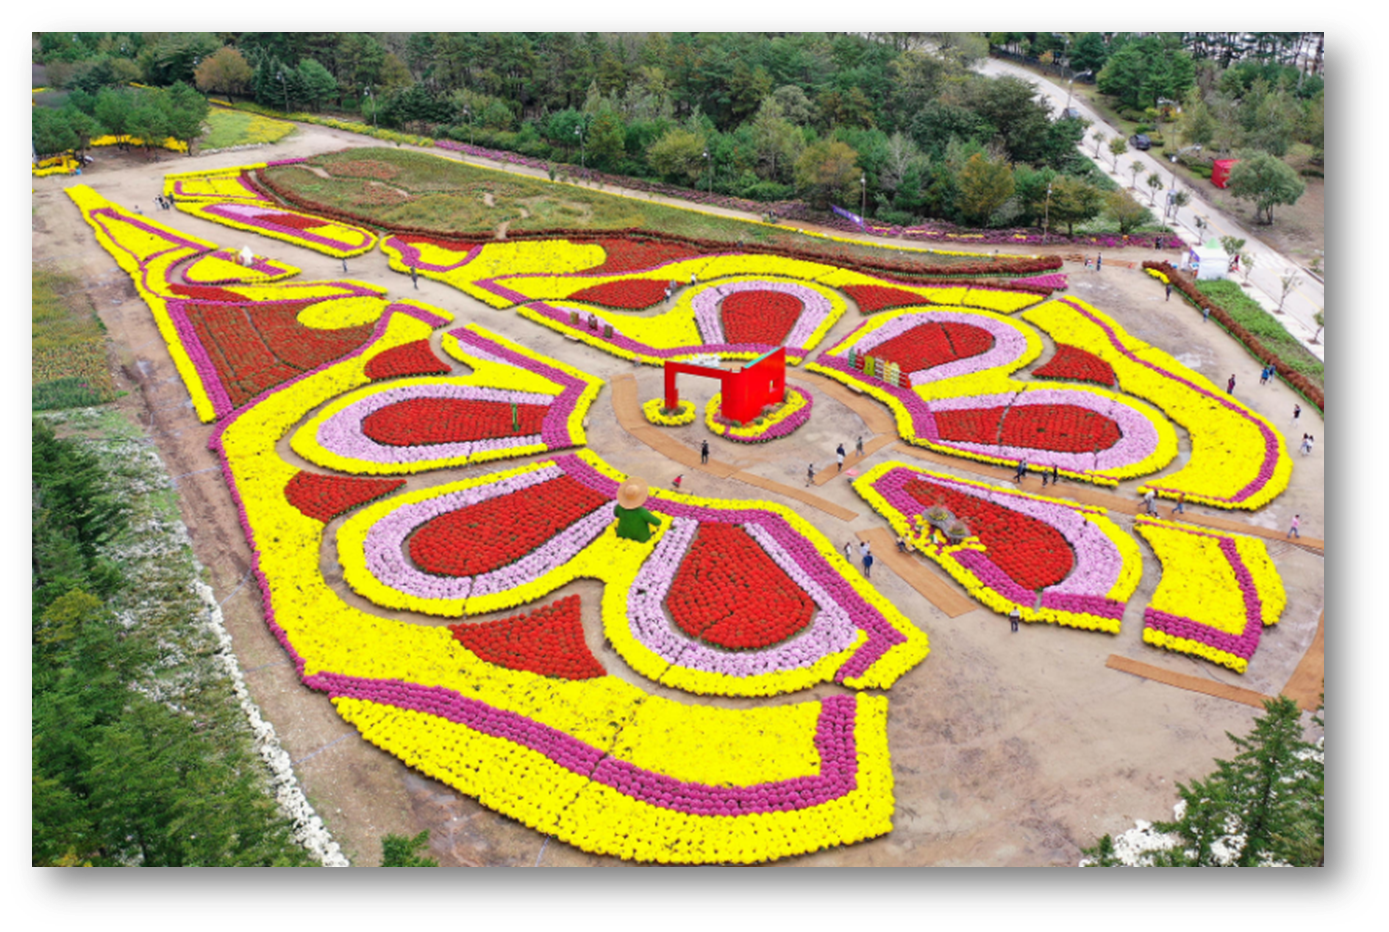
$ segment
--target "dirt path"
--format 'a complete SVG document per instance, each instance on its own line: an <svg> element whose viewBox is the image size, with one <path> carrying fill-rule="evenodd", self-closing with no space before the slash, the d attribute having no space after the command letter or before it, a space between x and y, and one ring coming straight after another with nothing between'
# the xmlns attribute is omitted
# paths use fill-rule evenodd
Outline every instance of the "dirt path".
<svg viewBox="0 0 1389 932"><path fill-rule="evenodd" d="M957 615L944 611L893 571L875 574L873 584L930 636L931 655L889 691L888 726L898 810L890 836L792 860L793 865L1067 865L1100 834L1171 813L1173 783L1200 777L1231 750L1224 731L1245 732L1256 709L1106 668L1112 654L1211 682L1272 695L1294 679L1319 634L1324 598L1324 557L1291 546L1273 555L1289 595L1282 622L1267 631L1246 675L1142 645L1141 612L1161 576L1155 558L1145 551L1144 580L1117 637L1042 625L1009 634L1006 619L972 605ZM97 165L82 177L34 179L32 258L69 266L87 281L119 363L120 409L149 430L178 489L184 519L223 611L252 696L276 728L310 800L354 864L376 863L381 834L432 831L433 853L445 864L570 865L614 863L545 837L412 770L359 738L322 694L306 688L264 622L237 511L206 443L212 427L198 423L148 309L61 190L85 182L120 204L142 206L150 216L165 171L215 168L378 143L324 127L305 127L268 150L148 161L99 153ZM1315 433L1317 454L1295 458L1292 486L1263 512L1239 519L1280 536L1295 512L1309 535L1322 538L1324 422L1307 411L1295 428L1289 417L1295 398L1282 386L1257 387L1257 363L1187 306L1163 302L1161 288L1139 271L1110 267L1113 260L1137 261L1150 255L1135 250L1107 258L1103 274L1068 265L1074 294L1102 308L1135 336L1166 350L1219 384L1236 371L1246 400L1283 430ZM835 445L891 433L891 417L879 406L796 371L791 375L817 390L812 420L785 441L748 448L708 434L701 424L659 430L692 454L708 436L714 460L799 491L808 461L832 468ZM391 296L421 299L606 379L630 376L638 399L659 394L661 372L610 357L425 279L417 290L376 251L351 260L351 277L386 286ZM601 397L590 411L589 446L615 468L663 486L684 467L622 429L613 405ZM186 232L238 249L245 242L304 269L304 279L340 276L336 260L165 211L156 220ZM787 501L838 546L885 526L842 481L817 487L818 497L857 516L850 521ZM690 468L683 489L697 495L747 499L748 483ZM585 609L585 636L606 667L654 692L604 645L597 611ZM862 465L914 459L891 443L868 454ZM980 474L951 459L932 468L969 478ZM713 394L710 387L681 392L701 406ZM587 605L597 605L598 586L577 583ZM777 702L834 694L836 687L822 687ZM852 311L841 326L859 322Z"/></svg>

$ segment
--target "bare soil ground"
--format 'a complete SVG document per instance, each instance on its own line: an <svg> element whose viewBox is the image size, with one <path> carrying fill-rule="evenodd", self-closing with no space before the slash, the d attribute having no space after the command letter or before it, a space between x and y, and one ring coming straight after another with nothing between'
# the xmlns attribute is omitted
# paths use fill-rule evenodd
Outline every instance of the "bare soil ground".
<svg viewBox="0 0 1389 932"><path fill-rule="evenodd" d="M1145 577L1117 637L1037 624L1012 635L1004 618L980 608L951 619L886 568L873 580L931 639L931 655L890 690L889 736L896 782L895 830L882 839L793 859L794 865L1069 865L1099 835L1170 814L1176 782L1199 777L1232 751L1224 732L1245 732L1257 709L1107 669L1105 660L1114 653L1203 678L1275 694L1287 683L1317 632L1324 601L1324 558L1273 542L1269 546L1290 595L1282 623L1267 632L1245 676L1141 644L1142 611L1161 574L1145 546ZM185 522L219 600L250 690L290 754L308 797L355 865L378 863L380 835L431 830L432 852L444 865L616 865L535 832L420 774L360 739L322 695L301 685L286 655L264 625L257 588L247 577L250 554L227 488L206 445L212 428L199 422L146 307L110 256L101 249L61 188L83 182L123 205L139 205L151 216L164 171L243 164L375 142L326 128L303 127L273 149L156 161L106 154L83 177L35 179L32 258L59 262L83 276L110 335L123 411L150 431L179 489ZM1239 395L1299 440L1301 430L1317 435L1316 454L1296 460L1291 489L1249 522L1281 528L1298 512L1307 536L1322 537L1324 423L1306 410L1294 431L1290 418L1295 398L1281 385L1258 386L1257 362L1185 304L1164 302L1162 288L1139 271L1116 266L1148 255L1108 253L1104 273L1088 273L1069 263L1073 293L1115 316L1132 334L1165 349L1218 383L1235 372ZM634 373L642 400L660 393L660 374L567 341L507 312L496 312L438 283L421 280L418 292L376 252L350 261L351 276L387 285L394 296L421 298L603 377ZM807 462L833 466L835 445L872 433L857 414L827 394L818 394L812 420L789 439L751 448L710 435L697 425L671 432L691 447L708 435L713 457L793 486L803 482ZM606 386L592 408L589 436L594 450L618 468L662 485L683 470L686 492L746 499L748 485L680 467L620 428ZM341 275L338 261L170 212L159 212L159 221L229 247L249 242L303 268L306 279ZM850 523L802 506L796 509L838 545L882 524L840 478L814 491L859 515ZM588 644L610 672L682 701L699 701L640 680L602 641L594 582L561 589L583 593ZM692 381L681 391L702 408L714 388ZM827 346L857 324L852 311L827 338ZM323 569L330 579L341 578L330 548L323 549ZM890 446L869 456L865 469L894 456ZM831 695L839 688L824 685L809 695ZM772 701L804 701L805 693Z"/></svg>

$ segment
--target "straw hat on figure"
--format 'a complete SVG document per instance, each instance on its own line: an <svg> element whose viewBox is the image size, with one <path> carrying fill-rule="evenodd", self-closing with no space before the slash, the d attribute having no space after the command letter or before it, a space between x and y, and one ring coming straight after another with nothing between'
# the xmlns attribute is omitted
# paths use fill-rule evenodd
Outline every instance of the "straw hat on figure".
<svg viewBox="0 0 1389 932"><path fill-rule="evenodd" d="M633 476L619 487L615 512L617 520L616 535L621 538L645 543L651 539L651 528L660 526L661 519L642 507L649 496L649 489L646 482Z"/></svg>

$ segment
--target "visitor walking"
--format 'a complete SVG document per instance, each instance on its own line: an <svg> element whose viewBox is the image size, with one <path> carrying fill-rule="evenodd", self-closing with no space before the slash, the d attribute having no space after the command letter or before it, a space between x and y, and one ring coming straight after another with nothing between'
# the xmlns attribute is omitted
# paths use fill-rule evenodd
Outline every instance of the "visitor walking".
<svg viewBox="0 0 1389 932"><path fill-rule="evenodd" d="M1304 457L1308 455L1312 451L1314 443L1314 437L1308 433L1304 438L1301 447L1301 452Z"/></svg>
<svg viewBox="0 0 1389 932"><path fill-rule="evenodd" d="M846 452L843 444L841 443L837 448L836 452L837 460L837 472L842 472L845 459Z"/></svg>
<svg viewBox="0 0 1389 932"><path fill-rule="evenodd" d="M1260 376L1260 380L1259 384L1262 386L1267 384L1268 378L1268 367L1264 366L1261 370Z"/></svg>
<svg viewBox="0 0 1389 932"><path fill-rule="evenodd" d="M808 465L806 484L806 488L813 484L815 477L815 469L813 463Z"/></svg>
<svg viewBox="0 0 1389 932"><path fill-rule="evenodd" d="M1102 254L1097 253L1096 260L1096 272L1100 272L1102 269Z"/></svg>
<svg viewBox="0 0 1389 932"><path fill-rule="evenodd" d="M1180 514L1184 514L1184 507L1186 495L1186 492L1180 492L1175 507L1172 512L1173 516Z"/></svg>
<svg viewBox="0 0 1389 932"><path fill-rule="evenodd" d="M1012 632L1015 633L1019 630L1020 612L1019 608L1015 605L1014 605L1009 614L1009 618Z"/></svg>
<svg viewBox="0 0 1389 932"><path fill-rule="evenodd" d="M853 551L851 542L846 541L844 548L844 553L846 561L851 564L853 563Z"/></svg>
<svg viewBox="0 0 1389 932"><path fill-rule="evenodd" d="M1020 485L1027 471L1027 462L1024 460L1020 460L1018 464L1015 477L1015 481Z"/></svg>
<svg viewBox="0 0 1389 932"><path fill-rule="evenodd" d="M1295 404L1294 409L1292 421L1295 426L1297 424L1300 416L1301 410L1300 404Z"/></svg>
<svg viewBox="0 0 1389 932"><path fill-rule="evenodd" d="M707 464L709 459L709 445L707 440L703 440L701 446L701 464Z"/></svg>
<svg viewBox="0 0 1389 932"><path fill-rule="evenodd" d="M697 275L692 272L690 282L690 284L693 288L697 283Z"/></svg>
<svg viewBox="0 0 1389 932"><path fill-rule="evenodd" d="M1054 464L1052 470L1051 479L1054 488L1059 482L1059 473L1058 466Z"/></svg>
<svg viewBox="0 0 1389 932"><path fill-rule="evenodd" d="M896 539L896 544L899 552L906 553L907 549L905 541L902 535L899 534Z"/></svg>
<svg viewBox="0 0 1389 932"><path fill-rule="evenodd" d="M1144 494L1143 499L1147 513L1153 516L1158 516L1155 504L1155 491L1151 488Z"/></svg>
<svg viewBox="0 0 1389 932"><path fill-rule="evenodd" d="M1290 528L1286 536L1287 539L1298 538L1300 539L1300 533L1299 529L1300 525L1300 515L1296 514L1295 515L1291 522Z"/></svg>
<svg viewBox="0 0 1389 932"><path fill-rule="evenodd" d="M348 268L347 261L346 257L342 257L341 261L342 263L342 270L344 274L348 274Z"/></svg>
<svg viewBox="0 0 1389 932"><path fill-rule="evenodd" d="M410 268L410 273L413 287L417 290L418 289L417 278L417 270L416 266L412 264Z"/></svg>
<svg viewBox="0 0 1389 932"><path fill-rule="evenodd" d="M672 481L673 488L677 491L680 490L683 479L683 473L675 477Z"/></svg>
<svg viewBox="0 0 1389 932"><path fill-rule="evenodd" d="M1088 272L1092 270L1092 260L1087 253L1084 260L1085 268Z"/></svg>
<svg viewBox="0 0 1389 932"><path fill-rule="evenodd" d="M1208 304L1202 306L1203 323L1208 322L1210 314L1210 307Z"/></svg>
<svg viewBox="0 0 1389 932"><path fill-rule="evenodd" d="M867 559L870 555L871 552L869 543L866 541L862 541L860 545L860 553L861 559Z"/></svg>
<svg viewBox="0 0 1389 932"><path fill-rule="evenodd" d="M1166 293L1165 301L1170 301L1170 296L1172 292L1172 285L1170 281L1168 281L1165 286L1165 295Z"/></svg>
<svg viewBox="0 0 1389 932"><path fill-rule="evenodd" d="M874 559L871 553L866 553L863 557L863 566L865 578L871 578L871 566L873 565Z"/></svg>
<svg viewBox="0 0 1389 932"><path fill-rule="evenodd" d="M1227 393L1232 395L1236 384L1236 379L1233 373L1229 378L1227 384Z"/></svg>
<svg viewBox="0 0 1389 932"><path fill-rule="evenodd" d="M862 436L858 436L856 444L856 454L861 458L864 454Z"/></svg>

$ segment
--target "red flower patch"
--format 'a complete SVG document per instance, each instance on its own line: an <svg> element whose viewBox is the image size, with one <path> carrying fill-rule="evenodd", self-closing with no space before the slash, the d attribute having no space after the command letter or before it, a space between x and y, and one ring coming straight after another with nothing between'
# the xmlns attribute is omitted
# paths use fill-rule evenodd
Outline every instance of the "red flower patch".
<svg viewBox="0 0 1389 932"><path fill-rule="evenodd" d="M307 516L326 523L338 516L387 494L405 485L405 479L365 478L318 474L300 471L285 486L285 495L290 504Z"/></svg>
<svg viewBox="0 0 1389 932"><path fill-rule="evenodd" d="M1111 366L1098 356L1084 349L1060 342L1057 346L1057 352L1047 364L1034 370L1032 375L1039 378L1058 379L1087 382L1112 387L1116 384L1117 378Z"/></svg>
<svg viewBox="0 0 1389 932"><path fill-rule="evenodd" d="M190 285L174 283L169 283L169 288L173 294L203 301L231 302L241 304L248 303L248 299L241 295L216 286L204 285Z"/></svg>
<svg viewBox="0 0 1389 932"><path fill-rule="evenodd" d="M325 218L302 214L282 212L256 214L252 219L257 222L304 231L327 225L332 222Z"/></svg>
<svg viewBox="0 0 1389 932"><path fill-rule="evenodd" d="M1049 451L1080 453L1106 450L1118 442L1122 435L1117 423L1108 417L1080 406L1040 404L939 411L934 414L941 439L951 441L1002 445Z"/></svg>
<svg viewBox="0 0 1389 932"><path fill-rule="evenodd" d="M410 559L425 572L446 576L470 576L494 570L511 563L541 546L565 528L612 501L566 475L528 488L446 513L425 523L412 534L407 545Z"/></svg>
<svg viewBox="0 0 1389 932"><path fill-rule="evenodd" d="M766 344L776 346L782 345L804 309L802 301L793 295L775 291L750 290L735 292L722 300L720 309L726 342L733 344Z"/></svg>
<svg viewBox="0 0 1389 932"><path fill-rule="evenodd" d="M606 671L589 650L585 642L580 613L580 595L574 594L529 613L480 624L458 624L448 626L455 638L469 650L484 660L510 669L573 680L579 680L604 676Z"/></svg>
<svg viewBox="0 0 1389 932"><path fill-rule="evenodd" d="M682 632L716 646L732 649L760 649L777 643L807 627L817 606L741 527L722 524L702 523L671 586L665 604Z"/></svg>
<svg viewBox="0 0 1389 932"><path fill-rule="evenodd" d="M576 239L571 242L587 244L592 243L600 246L605 250L606 258L603 264L587 271L606 274L616 274L650 269L669 262L696 257L702 254L696 246L643 240L604 237L596 239Z"/></svg>
<svg viewBox="0 0 1389 932"><path fill-rule="evenodd" d="M856 301L861 312L867 314L891 308L929 304L929 300L922 296L902 289L878 285L846 285L841 289Z"/></svg>
<svg viewBox="0 0 1389 932"><path fill-rule="evenodd" d="M413 376L434 375L446 375L451 371L450 367L436 357L427 339L422 339L388 349L372 358L365 367L365 373L369 379L376 380Z"/></svg>
<svg viewBox="0 0 1389 932"><path fill-rule="evenodd" d="M187 302L183 308L200 342L205 349L233 405L238 407L262 392L360 348L373 335L375 324L366 324L334 330L321 330L304 326L297 321L297 314L314 300L236 304Z"/></svg>
<svg viewBox="0 0 1389 932"><path fill-rule="evenodd" d="M913 328L880 344L864 354L898 363L903 373L911 373L985 353L994 346L994 336L983 328L968 324L949 322L928 322Z"/></svg>
<svg viewBox="0 0 1389 932"><path fill-rule="evenodd" d="M639 310L651 307L664 299L668 282L648 279L627 279L599 284L581 290L571 295L570 299L618 309L629 310Z"/></svg>
<svg viewBox="0 0 1389 932"><path fill-rule="evenodd" d="M1034 591L1060 583L1073 570L1075 558L1064 536L1054 527L1031 517L966 493L925 480L915 479L906 484L905 490L925 508L940 504L967 524L970 530L988 549L988 557L999 569L1024 588Z"/></svg>
<svg viewBox="0 0 1389 932"><path fill-rule="evenodd" d="M426 398L409 399L377 409L362 419L362 429L365 436L379 443L394 446L408 446L464 442L476 440L539 434L548 407L534 404L515 405L519 429L513 429L512 405L506 402L447 398Z"/></svg>

